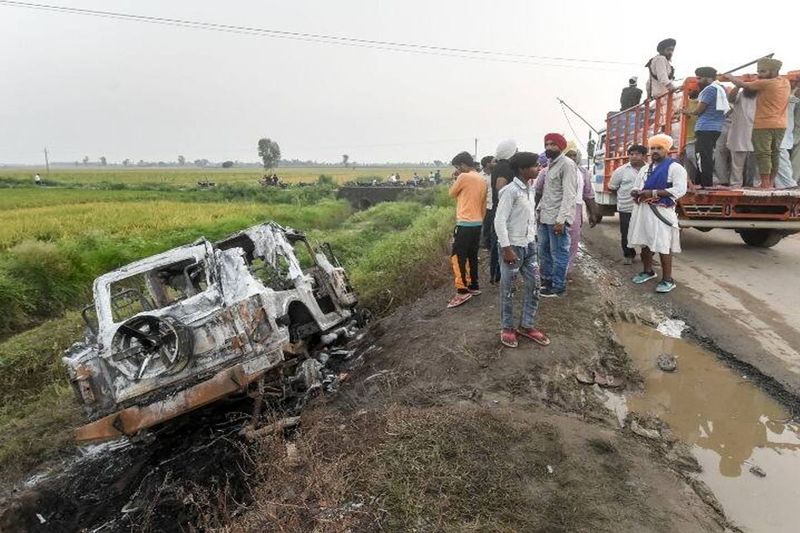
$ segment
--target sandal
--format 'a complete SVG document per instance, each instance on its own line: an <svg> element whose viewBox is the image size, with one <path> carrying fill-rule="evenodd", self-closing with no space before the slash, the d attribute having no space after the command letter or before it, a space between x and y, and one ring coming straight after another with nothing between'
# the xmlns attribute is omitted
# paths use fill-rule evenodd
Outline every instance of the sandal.
<svg viewBox="0 0 800 533"><path fill-rule="evenodd" d="M501 343L505 346L512 348L516 348L518 345L517 334L515 330L511 329L502 329L500 336Z"/></svg>
<svg viewBox="0 0 800 533"><path fill-rule="evenodd" d="M447 307L452 308L457 307L463 304L472 298L472 294L468 293L458 293L448 302Z"/></svg>
<svg viewBox="0 0 800 533"><path fill-rule="evenodd" d="M550 344L550 340L548 336L542 331L532 327L530 328L526 328L520 327L517 331L518 334L531 340L542 346L546 346Z"/></svg>

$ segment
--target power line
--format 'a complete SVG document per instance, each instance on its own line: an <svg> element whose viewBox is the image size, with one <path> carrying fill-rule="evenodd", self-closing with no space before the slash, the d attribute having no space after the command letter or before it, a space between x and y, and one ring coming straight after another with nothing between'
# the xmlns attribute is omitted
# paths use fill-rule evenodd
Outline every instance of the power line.
<svg viewBox="0 0 800 533"><path fill-rule="evenodd" d="M113 19L228 33L244 34L267 37L337 45L431 55L512 63L530 64L566 68L597 68L601 66L630 66L634 63L625 62L564 57L544 56L497 51L449 47L391 41L386 41L321 34L280 30L161 17L69 7L56 5L6 0L0 0L0 5L53 12ZM541 63L546 60L551 63Z"/></svg>

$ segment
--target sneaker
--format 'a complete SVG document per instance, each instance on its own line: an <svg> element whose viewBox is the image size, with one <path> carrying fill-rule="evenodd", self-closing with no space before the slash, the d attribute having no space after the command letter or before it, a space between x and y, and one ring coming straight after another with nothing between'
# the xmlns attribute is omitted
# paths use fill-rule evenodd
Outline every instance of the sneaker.
<svg viewBox="0 0 800 533"><path fill-rule="evenodd" d="M500 336L501 343L505 346L512 348L516 348L518 346L517 333L514 329L502 329Z"/></svg>
<svg viewBox="0 0 800 533"><path fill-rule="evenodd" d="M542 289L548 288L546 289L548 289L552 287L552 281L548 279L541 279L541 285Z"/></svg>
<svg viewBox="0 0 800 533"><path fill-rule="evenodd" d="M671 291L676 287L676 283L672 280L661 280L657 285L655 291L658 293L667 293Z"/></svg>
<svg viewBox="0 0 800 533"><path fill-rule="evenodd" d="M626 255L623 259L623 265L632 265L633 263L633 257L627 256Z"/></svg>
<svg viewBox="0 0 800 533"><path fill-rule="evenodd" d="M539 330L532 327L528 328L520 327L517 331L518 334L531 340L542 346L546 346L550 344L550 340L547 335L543 332Z"/></svg>
<svg viewBox="0 0 800 533"><path fill-rule="evenodd" d="M454 296L449 302L447 306L448 308L452 308L457 307L463 304L473 297L468 291L467 293L459 293Z"/></svg>
<svg viewBox="0 0 800 533"><path fill-rule="evenodd" d="M474 296L479 295L483 292L479 289L468 289L469 293L470 294Z"/></svg>
<svg viewBox="0 0 800 533"><path fill-rule="evenodd" d="M641 272L632 277L632 282L636 284L641 284L653 279L657 278L655 272Z"/></svg>
<svg viewBox="0 0 800 533"><path fill-rule="evenodd" d="M549 287L545 287L539 293L541 297L550 298L557 298L562 296L565 294L565 290L557 291Z"/></svg>

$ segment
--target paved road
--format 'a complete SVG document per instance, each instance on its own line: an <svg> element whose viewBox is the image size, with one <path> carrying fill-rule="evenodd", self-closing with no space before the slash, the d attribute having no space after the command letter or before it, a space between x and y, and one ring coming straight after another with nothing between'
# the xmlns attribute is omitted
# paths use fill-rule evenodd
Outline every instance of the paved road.
<svg viewBox="0 0 800 533"><path fill-rule="evenodd" d="M800 395L800 234L787 237L770 250L745 246L734 231L716 229L706 233L688 229L681 232L683 253L675 257L674 276L680 287L669 296L684 308L689 309L692 320L722 348L774 378L796 395ZM600 246L606 255L620 255L618 218L605 218L599 227L584 230L584 240L591 246ZM631 269L631 275L641 267L637 262Z"/></svg>

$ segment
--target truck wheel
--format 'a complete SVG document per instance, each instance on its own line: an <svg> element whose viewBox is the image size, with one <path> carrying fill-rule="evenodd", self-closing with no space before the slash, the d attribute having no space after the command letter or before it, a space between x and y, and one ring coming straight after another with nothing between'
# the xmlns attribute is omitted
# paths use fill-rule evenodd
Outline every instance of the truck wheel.
<svg viewBox="0 0 800 533"><path fill-rule="evenodd" d="M742 230L738 233L742 239L747 245L756 247L769 248L775 246L784 236L784 234L776 230L764 229L754 229L750 230Z"/></svg>
<svg viewBox="0 0 800 533"><path fill-rule="evenodd" d="M695 229L704 233L710 232L713 228L707 227L695 227Z"/></svg>

